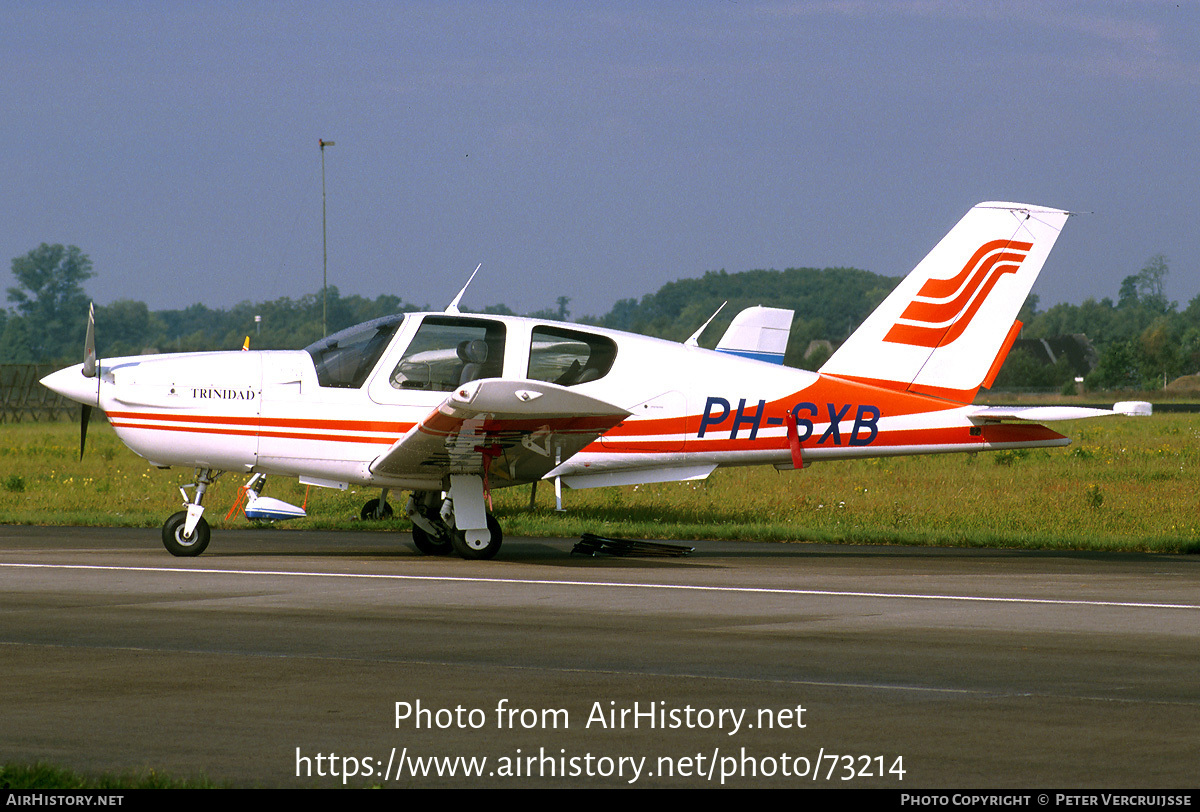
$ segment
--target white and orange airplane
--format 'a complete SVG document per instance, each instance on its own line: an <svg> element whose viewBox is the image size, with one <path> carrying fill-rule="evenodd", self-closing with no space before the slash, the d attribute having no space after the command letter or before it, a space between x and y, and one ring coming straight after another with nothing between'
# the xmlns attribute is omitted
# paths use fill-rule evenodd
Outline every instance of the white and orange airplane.
<svg viewBox="0 0 1200 812"><path fill-rule="evenodd" d="M1063 210L993 201L973 207L816 373L780 366L791 313L751 309L737 318L716 351L623 332L536 319L460 314L456 299L444 313L410 313L377 319L339 332L298 351L213 352L96 359L91 322L84 363L46 376L44 385L88 407L102 408L122 441L156 467L194 467L196 481L184 493L185 507L163 525L163 543L173 555L200 555L210 540L203 504L206 489L221 472L296 477L303 483L344 489L350 485L380 487L384 496L364 506L364 516L386 516L389 490L411 490L406 509L419 551L481 559L497 554L502 530L488 509L490 489L554 478L575 488L706 478L717 467L762 464L797 470L812 462L847 458L1060 446L1070 440L1037 422L1149 411L1149 403L1121 403L1110 410L1052 406L1019 408L971 405L980 387L990 387L1020 328L1018 313L1069 214ZM259 499L263 480L258 476L246 491Z"/></svg>

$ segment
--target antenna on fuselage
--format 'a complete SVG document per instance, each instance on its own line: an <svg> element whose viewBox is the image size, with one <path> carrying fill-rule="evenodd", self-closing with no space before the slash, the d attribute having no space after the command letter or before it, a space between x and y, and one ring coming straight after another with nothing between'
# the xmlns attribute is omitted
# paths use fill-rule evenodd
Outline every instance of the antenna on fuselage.
<svg viewBox="0 0 1200 812"><path fill-rule="evenodd" d="M458 305L460 301L474 277L478 272L481 267L482 263L479 263L467 282L444 311L449 314L459 314L460 312Z"/></svg>
<svg viewBox="0 0 1200 812"><path fill-rule="evenodd" d="M694 334L683 343L687 346L698 346L698 338L712 321L719 313L728 302L726 300L704 323Z"/></svg>

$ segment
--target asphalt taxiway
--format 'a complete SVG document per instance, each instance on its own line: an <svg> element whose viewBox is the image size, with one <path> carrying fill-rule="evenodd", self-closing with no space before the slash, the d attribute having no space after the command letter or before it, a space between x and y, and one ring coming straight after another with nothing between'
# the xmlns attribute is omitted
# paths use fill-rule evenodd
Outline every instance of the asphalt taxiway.
<svg viewBox="0 0 1200 812"><path fill-rule="evenodd" d="M87 771L157 770L181 776L198 773L239 786L662 786L1113 787L1195 788L1200 732L1200 559L1196 557L696 541L693 555L678 560L571 557L572 539L507 539L497 561L475 562L418 555L405 535L253 529L215 532L208 552L195 559L172 559L153 530L0 527L0 682L5 711L0 761L46 761Z"/></svg>

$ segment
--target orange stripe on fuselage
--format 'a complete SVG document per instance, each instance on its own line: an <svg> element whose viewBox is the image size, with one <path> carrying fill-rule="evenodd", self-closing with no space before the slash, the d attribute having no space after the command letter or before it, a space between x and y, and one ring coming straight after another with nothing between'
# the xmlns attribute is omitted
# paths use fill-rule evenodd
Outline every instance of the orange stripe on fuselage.
<svg viewBox="0 0 1200 812"><path fill-rule="evenodd" d="M941 446L978 446L981 450L984 444L1047 442L1064 439L1062 435L1039 424L996 424L985 427L981 436L971 436L969 426L944 427L923 429L880 430L874 440L867 446L851 446L846 441L848 428L840 432L843 440L839 445L832 442L821 443L816 433L800 443L801 451L845 449L868 449L882 456L890 449L927 446L932 449ZM785 434L751 440L746 437L689 439L686 447L688 453L746 451L776 451L790 453L788 440ZM665 453L678 452L678 444L659 441L636 442L630 441L617 446L595 443L588 446L586 450L597 454L614 453Z"/></svg>
<svg viewBox="0 0 1200 812"><path fill-rule="evenodd" d="M384 421L308 419L300 418L279 418L261 417L257 415L238 416L209 415L205 414L112 411L107 413L110 418L156 421L235 425L239 424L260 425L287 428L316 428L320 429L387 432L401 434L411 429L414 423Z"/></svg>
<svg viewBox="0 0 1200 812"><path fill-rule="evenodd" d="M113 427L141 430L215 434L229 436L252 436L332 442L342 442L390 445L414 425L410 423L375 421L329 420L294 418L269 418L192 414L115 411L107 413ZM357 434L338 434L332 432L376 432L386 435L381 437ZM314 433L310 430L326 430L328 434ZM191 425L166 425L170 423Z"/></svg>
<svg viewBox="0 0 1200 812"><path fill-rule="evenodd" d="M116 428L121 428L161 432L175 432L230 436L249 436L307 440L327 442L357 443L391 445L396 438L349 435L330 435L308 434L296 432L265 432L253 429L241 429L189 426L149 425L114 421L109 422Z"/></svg>
<svg viewBox="0 0 1200 812"><path fill-rule="evenodd" d="M1064 437L1038 424L999 424L986 426L982 435L972 436L970 423L945 427L889 429L877 425L888 418L938 413L963 407L975 392L945 392L947 396L968 395L962 400L949 400L926 394L903 391L906 384L886 381L859 381L838 376L821 375L815 385L769 402L754 398L750 391L744 399L727 392L720 393L730 409L719 422L705 421L703 412L687 415L684 452L769 451L790 451L786 431L786 414L796 408L798 417L813 425L810 435L800 442L802 450L848 448L885 453L889 447L982 445L986 442L1010 443L1054 441ZM604 435L603 443L592 443L587 450L596 453L679 453L680 421L676 418L629 419ZM876 408L880 415L863 426L858 441L875 425L876 432L869 442L852 442L860 407ZM836 417L838 427L830 432L831 417ZM752 440L750 419L757 423ZM698 435L703 420L706 436ZM736 420L739 407L743 418Z"/></svg>
<svg viewBox="0 0 1200 812"><path fill-rule="evenodd" d="M965 404L905 391L907 384L894 382L866 380L859 381L847 378L823 375L812 386L766 403L760 422L760 430L785 426L786 414L798 404L814 403L819 411L815 419L820 419L827 403L850 404L852 416L857 406L866 404L879 408L882 417L896 417L940 411L960 407ZM629 418L605 434L606 442L646 436L665 435L678 436L680 416L661 418L635 419ZM686 415L684 432L690 439L698 435L703 411ZM721 424L732 424L740 398L731 398L731 414L720 424L710 424L705 431L719 431ZM754 392L748 392L746 409L754 413L758 408L759 399L752 399ZM697 395L696 405L704 406ZM779 422L767 424L773 419Z"/></svg>

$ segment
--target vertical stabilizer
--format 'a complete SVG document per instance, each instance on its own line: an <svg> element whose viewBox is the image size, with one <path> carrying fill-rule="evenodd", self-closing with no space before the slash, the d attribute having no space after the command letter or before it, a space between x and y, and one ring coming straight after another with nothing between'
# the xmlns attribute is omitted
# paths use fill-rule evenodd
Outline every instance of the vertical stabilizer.
<svg viewBox="0 0 1200 812"><path fill-rule="evenodd" d="M1005 345L1014 322L1069 214L1062 210L1016 203L988 202L973 207L822 367L821 373L857 379L884 386L943 397L965 403L973 399Z"/></svg>

